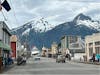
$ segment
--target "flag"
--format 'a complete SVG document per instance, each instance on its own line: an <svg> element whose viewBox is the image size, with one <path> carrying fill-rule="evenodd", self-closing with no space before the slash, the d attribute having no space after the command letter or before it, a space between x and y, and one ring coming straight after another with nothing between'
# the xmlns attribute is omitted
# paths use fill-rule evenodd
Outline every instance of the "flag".
<svg viewBox="0 0 100 75"><path fill-rule="evenodd" d="M0 3L0 12L2 9L2 7Z"/></svg>
<svg viewBox="0 0 100 75"><path fill-rule="evenodd" d="M5 1L1 4L5 9L6 11L10 11L11 8L8 2L6 1L8 0L3 0Z"/></svg>

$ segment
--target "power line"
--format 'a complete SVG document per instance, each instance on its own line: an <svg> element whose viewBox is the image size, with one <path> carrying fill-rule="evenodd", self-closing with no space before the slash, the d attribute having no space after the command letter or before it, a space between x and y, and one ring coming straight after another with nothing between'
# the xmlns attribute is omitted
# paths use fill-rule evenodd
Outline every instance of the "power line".
<svg viewBox="0 0 100 75"><path fill-rule="evenodd" d="M7 21L7 19L4 14L2 10L1 12L3 16L5 21Z"/></svg>
<svg viewBox="0 0 100 75"><path fill-rule="evenodd" d="M14 8L12 4L12 2L13 1L9 0L12 8L13 9L13 13L17 24L19 25L19 23L16 16Z"/></svg>

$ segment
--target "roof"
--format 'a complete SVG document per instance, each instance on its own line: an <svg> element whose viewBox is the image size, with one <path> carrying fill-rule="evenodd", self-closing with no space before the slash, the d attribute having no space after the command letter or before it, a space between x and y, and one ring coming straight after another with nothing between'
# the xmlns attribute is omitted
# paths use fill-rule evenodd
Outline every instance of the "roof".
<svg viewBox="0 0 100 75"><path fill-rule="evenodd" d="M5 22L4 21L0 21L0 25L2 25L2 29L11 36L11 33L9 28Z"/></svg>

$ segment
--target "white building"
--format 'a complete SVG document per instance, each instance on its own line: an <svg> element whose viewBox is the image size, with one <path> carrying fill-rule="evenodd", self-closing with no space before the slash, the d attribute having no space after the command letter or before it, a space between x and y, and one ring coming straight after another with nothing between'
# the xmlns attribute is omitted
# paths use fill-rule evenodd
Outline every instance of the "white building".
<svg viewBox="0 0 100 75"><path fill-rule="evenodd" d="M92 54L99 54L100 56L100 33L94 33L96 34L86 36L85 39L85 48L87 59L88 62L90 60L88 59L92 59L90 58L94 55Z"/></svg>
<svg viewBox="0 0 100 75"><path fill-rule="evenodd" d="M84 48L85 50L85 43L81 38L80 36L72 35L66 35L68 36L63 36L61 39L61 45L62 53L64 54L68 52L71 53L76 53L78 51L82 51L83 52L84 51L85 52Z"/></svg>

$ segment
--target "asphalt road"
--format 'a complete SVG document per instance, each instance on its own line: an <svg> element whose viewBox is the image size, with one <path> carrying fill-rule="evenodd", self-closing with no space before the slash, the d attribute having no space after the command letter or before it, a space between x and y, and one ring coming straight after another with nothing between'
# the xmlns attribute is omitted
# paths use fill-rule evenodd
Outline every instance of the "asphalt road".
<svg viewBox="0 0 100 75"><path fill-rule="evenodd" d="M35 74L41 74L39 75L44 74L42 75L46 74L50 74L49 75L53 74L57 74L57 75L61 74L70 75L100 75L100 66L96 65L89 64L85 64L72 62L61 63L57 63L56 64L55 59L48 58L50 59L46 58L41 58L41 60L39 61L34 61L33 58L32 58L28 59L28 60L26 65L17 66L13 66L15 67L9 69L2 74L10 74L8 75L15 74L22 74L20 75L24 74L28 74L26 75L30 74L34 75Z"/></svg>

